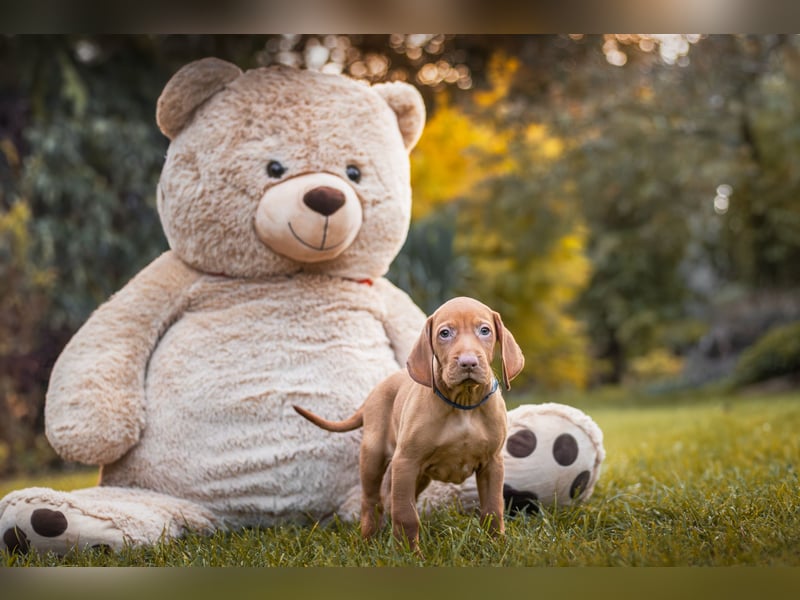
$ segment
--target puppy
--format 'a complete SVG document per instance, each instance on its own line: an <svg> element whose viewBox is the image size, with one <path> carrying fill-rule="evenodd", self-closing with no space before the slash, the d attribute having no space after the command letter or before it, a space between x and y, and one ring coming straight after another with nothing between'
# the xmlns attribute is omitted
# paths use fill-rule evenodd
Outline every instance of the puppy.
<svg viewBox="0 0 800 600"><path fill-rule="evenodd" d="M509 382L520 373L524 365L522 352L497 312L472 298L460 297L446 302L429 317L407 361L407 368L388 377L377 385L354 415L343 421L329 421L297 406L295 410L316 425L331 432L344 432L364 427L360 453L360 477L362 485L361 532L365 539L377 532L386 502L390 513L395 539L407 541L413 550L419 551L419 519L415 501L431 480L460 483L472 474L476 475L482 518L493 534L504 534L502 487L504 474L501 451L506 435L506 407L491 367L496 344L500 347L503 385L510 390Z"/></svg>

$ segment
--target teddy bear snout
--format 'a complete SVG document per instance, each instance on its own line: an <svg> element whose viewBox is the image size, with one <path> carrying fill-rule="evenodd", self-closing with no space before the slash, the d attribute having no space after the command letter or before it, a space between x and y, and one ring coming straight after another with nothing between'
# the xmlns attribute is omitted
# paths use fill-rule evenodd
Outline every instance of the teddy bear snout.
<svg viewBox="0 0 800 600"><path fill-rule="evenodd" d="M345 196L340 190L327 186L323 186L311 190L304 195L303 200L304 204L316 212L327 217L335 213L345 204L346 200Z"/></svg>
<svg viewBox="0 0 800 600"><path fill-rule="evenodd" d="M264 193L255 213L255 231L259 239L272 250L295 261L311 263L333 259L343 253L355 239L362 225L362 207L358 196L351 186L341 178L329 173L310 173L296 176L272 186Z"/></svg>

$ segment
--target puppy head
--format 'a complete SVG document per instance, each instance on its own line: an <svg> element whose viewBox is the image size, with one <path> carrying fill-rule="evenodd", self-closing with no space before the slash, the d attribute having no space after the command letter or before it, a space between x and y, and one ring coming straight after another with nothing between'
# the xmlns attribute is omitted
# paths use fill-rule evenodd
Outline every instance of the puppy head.
<svg viewBox="0 0 800 600"><path fill-rule="evenodd" d="M506 329L499 314L473 298L459 297L442 304L427 320L419 338L412 349L407 362L407 370L414 381L428 387L434 387L436 368L442 382L450 388L470 382L488 385L492 378L491 364L494 354L495 343L500 346L503 380L506 389L510 389L510 381L520 373L524 365L524 357L512 334Z"/></svg>

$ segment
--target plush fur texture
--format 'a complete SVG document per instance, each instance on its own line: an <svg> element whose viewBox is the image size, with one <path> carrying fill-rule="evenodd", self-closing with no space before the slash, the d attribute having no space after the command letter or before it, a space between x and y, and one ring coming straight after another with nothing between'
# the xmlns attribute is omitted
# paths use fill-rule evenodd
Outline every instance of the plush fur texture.
<svg viewBox="0 0 800 600"><path fill-rule="evenodd" d="M157 104L157 123L171 141L157 191L158 209L170 247L92 314L62 352L53 369L45 407L47 437L64 459L102 466L99 486L68 493L39 488L15 491L0 500L0 538L9 549L64 552L73 546L151 544L186 531L324 520L337 513L347 518L358 505L358 432L335 436L310 424L292 410L293 403L338 420L354 412L377 383L403 366L426 318L408 296L383 277L407 236L411 202L408 153L421 135L425 114L421 95L403 82L370 86L341 77L279 67L246 71L219 59L204 59L183 67L166 86ZM462 488L431 493L431 503L449 502L462 494L467 505L473 492ZM548 478L547 470L530 475Z"/></svg>
<svg viewBox="0 0 800 600"><path fill-rule="evenodd" d="M52 446L66 459L102 466L100 487L67 494L36 488L10 494L0 505L0 533L21 531L34 549L62 551L80 537L82 544L154 543L161 534L179 535L184 526L202 529L321 519L332 515L357 484L358 434L331 437L293 413L293 403L342 419L356 409L377 382L403 366L426 317L406 295L382 277L406 238L410 216L409 151L421 133L425 109L418 91L406 84L370 86L342 77L278 67L244 72L224 61L209 58L183 67L167 85L158 103L157 121L171 142L158 188L158 209L171 247L96 311L65 348L54 367L46 402L46 431ZM291 224L300 235L337 235L340 210L326 215L340 193L352 204L348 238L322 257L311 242L303 255L293 250L294 237L281 237L281 228ZM258 213L289 216L287 224L274 219L269 228L256 226ZM61 523L69 525L55 536L44 515ZM275 204L291 205L281 213Z"/></svg>

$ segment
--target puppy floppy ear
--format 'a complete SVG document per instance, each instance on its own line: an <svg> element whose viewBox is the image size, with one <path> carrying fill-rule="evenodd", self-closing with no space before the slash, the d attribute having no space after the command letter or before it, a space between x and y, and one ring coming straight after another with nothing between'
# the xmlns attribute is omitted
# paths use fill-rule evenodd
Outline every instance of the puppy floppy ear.
<svg viewBox="0 0 800 600"><path fill-rule="evenodd" d="M510 331L504 327L500 314L495 311L493 314L498 344L500 345L502 369L503 373L503 382L506 390L510 390L510 381L516 377L522 370L524 366L524 357L521 350Z"/></svg>
<svg viewBox="0 0 800 600"><path fill-rule="evenodd" d="M432 318L428 317L419 338L412 348L408 358L406 367L410 377L416 382L427 387L433 387L433 351L431 334L432 324Z"/></svg>

